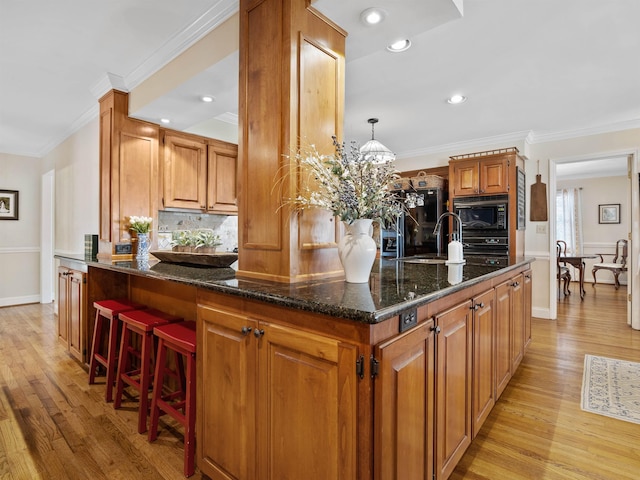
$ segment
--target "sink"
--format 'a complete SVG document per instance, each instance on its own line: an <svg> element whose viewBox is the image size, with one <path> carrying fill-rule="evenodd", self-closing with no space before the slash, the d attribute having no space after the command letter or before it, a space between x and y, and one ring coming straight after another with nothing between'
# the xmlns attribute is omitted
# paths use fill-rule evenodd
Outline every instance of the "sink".
<svg viewBox="0 0 640 480"><path fill-rule="evenodd" d="M424 264L443 264L446 262L446 258L428 258L416 257L412 258L411 256L406 258L401 258L397 260L407 263Z"/></svg>

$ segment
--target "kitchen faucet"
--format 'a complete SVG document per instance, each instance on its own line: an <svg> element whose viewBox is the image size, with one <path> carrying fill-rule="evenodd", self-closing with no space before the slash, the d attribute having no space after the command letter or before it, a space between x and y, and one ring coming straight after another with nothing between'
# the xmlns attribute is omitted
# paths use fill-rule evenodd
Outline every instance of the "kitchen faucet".
<svg viewBox="0 0 640 480"><path fill-rule="evenodd" d="M442 219L447 216L453 216L457 220L458 226L458 234L452 233L451 236L451 240L450 244L457 241L460 245L460 252L459 254L461 260L462 256L462 249L461 251L462 243L462 221L458 214L448 211L441 214L438 219L435 226L433 233L434 235L438 236L440 233L442 223ZM440 242L438 242L438 257L441 253L440 250Z"/></svg>

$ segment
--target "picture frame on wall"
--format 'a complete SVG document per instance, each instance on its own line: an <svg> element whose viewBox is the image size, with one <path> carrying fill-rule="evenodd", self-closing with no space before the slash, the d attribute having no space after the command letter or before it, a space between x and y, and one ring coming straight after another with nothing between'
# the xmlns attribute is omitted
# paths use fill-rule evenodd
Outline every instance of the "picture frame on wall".
<svg viewBox="0 0 640 480"><path fill-rule="evenodd" d="M620 204L599 204L599 224L620 224Z"/></svg>
<svg viewBox="0 0 640 480"><path fill-rule="evenodd" d="M8 190L0 189L0 220L18 220L19 218L18 214L19 210L19 192L16 190Z"/></svg>

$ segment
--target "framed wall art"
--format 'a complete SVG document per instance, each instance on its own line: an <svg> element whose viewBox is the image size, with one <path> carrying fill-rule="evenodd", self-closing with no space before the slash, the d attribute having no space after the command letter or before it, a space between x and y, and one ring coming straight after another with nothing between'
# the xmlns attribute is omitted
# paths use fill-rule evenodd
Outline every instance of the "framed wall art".
<svg viewBox="0 0 640 480"><path fill-rule="evenodd" d="M15 190L8 190L0 189L0 220L18 220L19 204L19 200L18 196L19 192Z"/></svg>
<svg viewBox="0 0 640 480"><path fill-rule="evenodd" d="M620 224L620 204L600 204L599 207L599 224Z"/></svg>

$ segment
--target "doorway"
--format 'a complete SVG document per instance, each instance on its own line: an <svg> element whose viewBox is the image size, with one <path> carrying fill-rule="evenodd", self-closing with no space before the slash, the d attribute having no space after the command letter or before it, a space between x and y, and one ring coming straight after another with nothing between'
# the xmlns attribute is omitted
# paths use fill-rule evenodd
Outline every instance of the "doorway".
<svg viewBox="0 0 640 480"><path fill-rule="evenodd" d="M638 175L635 153L631 152L622 152L614 154L553 159L549 160L550 215L549 220L550 260L555 257L557 231L556 226L557 212L555 199L558 185L567 185L577 189L584 183L582 218L585 224L584 254L607 252L618 238L627 238L639 228L637 220L639 208L639 184L633 181ZM599 225L598 210L600 204L621 204L620 213L620 225ZM631 268L627 274L627 323L636 329L640 329L640 319L632 319L632 299L637 298L638 282L634 281ZM554 263L550 262L550 318L557 319L557 283ZM586 295L596 293L591 290L591 260L586 267L585 275ZM628 262L631 266L638 253L638 246L631 241ZM573 301L579 298L578 287L571 287L576 297ZM612 186L608 191L605 187L609 182ZM622 189L625 193L620 195ZM638 238L636 233L633 238Z"/></svg>

